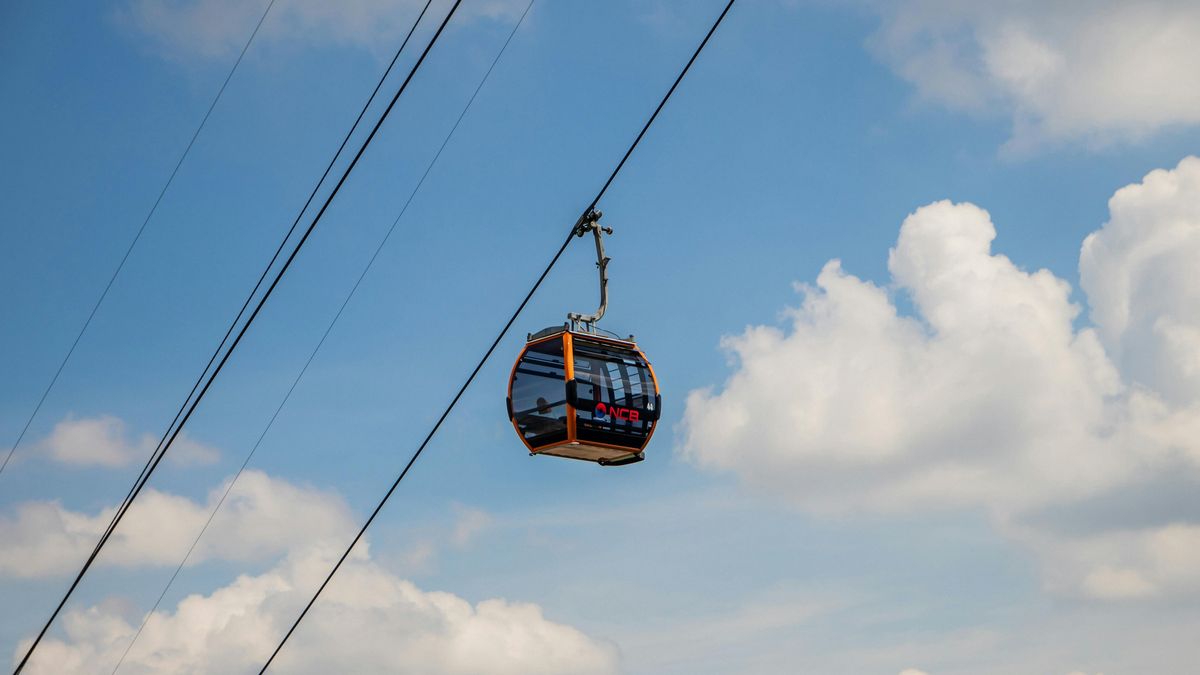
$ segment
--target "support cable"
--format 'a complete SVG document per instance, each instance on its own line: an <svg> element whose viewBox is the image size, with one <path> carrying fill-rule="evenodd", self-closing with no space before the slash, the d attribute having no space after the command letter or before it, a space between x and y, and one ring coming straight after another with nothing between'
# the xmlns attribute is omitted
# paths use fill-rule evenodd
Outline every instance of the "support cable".
<svg viewBox="0 0 1200 675"><path fill-rule="evenodd" d="M251 290L190 391L140 472L106 529L106 534L111 532L133 495L136 487L146 474L177 423L186 410L193 397L204 381L210 369L220 354L271 270L322 186L370 107L432 2L428 0L416 19L348 131L318 180L314 185L308 197Z"/></svg>
<svg viewBox="0 0 1200 675"><path fill-rule="evenodd" d="M466 391L506 334L565 251L575 234L577 227L587 219L625 164L729 11L736 0L729 0L726 5L643 127L599 191L581 215L555 254L505 324L411 457L401 472L368 517L355 536L303 609L260 670L258 675L263 675L368 529Z"/></svg>
<svg viewBox="0 0 1200 675"><path fill-rule="evenodd" d="M106 530L107 533L114 527L118 517L130 500L135 488L150 468L180 418L185 412L194 395L200 387L251 303L288 242L337 161L355 132L396 63L432 2L428 0L416 19L348 131L318 180L286 233L239 310L190 391L140 472Z"/></svg>
<svg viewBox="0 0 1200 675"><path fill-rule="evenodd" d="M20 445L47 398L108 294L163 199L200 134L271 10L276 0L270 0L230 70L186 146L157 197L98 298L28 418L0 466L0 475L4 472L19 445Z"/></svg>
<svg viewBox="0 0 1200 675"><path fill-rule="evenodd" d="M536 0L530 0L520 18L513 28L473 93L391 225L378 245L286 393L234 476L226 485L224 491L150 610L146 615L111 673L115 675L142 633L150 618L160 605L210 526L288 401L339 320L415 197L469 110L514 36L523 23Z"/></svg>
<svg viewBox="0 0 1200 675"><path fill-rule="evenodd" d="M64 596L25 654L15 670L14 675L20 673L35 649L118 525L161 461L232 354L317 225L403 93L462 1L456 0L454 4L389 103L315 216L218 363L156 456L144 471L130 493L129 497L118 512Z"/></svg>

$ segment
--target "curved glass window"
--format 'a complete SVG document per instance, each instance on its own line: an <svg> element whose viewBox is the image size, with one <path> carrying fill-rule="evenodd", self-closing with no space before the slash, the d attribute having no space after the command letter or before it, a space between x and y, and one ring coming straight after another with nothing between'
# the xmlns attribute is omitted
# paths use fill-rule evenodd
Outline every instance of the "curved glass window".
<svg viewBox="0 0 1200 675"><path fill-rule="evenodd" d="M562 339L553 339L528 347L518 363L512 382L512 408L513 418L525 439L531 446L537 447L567 440L567 419L565 369Z"/></svg>
<svg viewBox="0 0 1200 675"><path fill-rule="evenodd" d="M573 361L577 402L577 438L581 441L592 441L627 447L641 448L653 425L655 390L648 366L639 353L607 344L590 343L575 339L573 343Z"/></svg>

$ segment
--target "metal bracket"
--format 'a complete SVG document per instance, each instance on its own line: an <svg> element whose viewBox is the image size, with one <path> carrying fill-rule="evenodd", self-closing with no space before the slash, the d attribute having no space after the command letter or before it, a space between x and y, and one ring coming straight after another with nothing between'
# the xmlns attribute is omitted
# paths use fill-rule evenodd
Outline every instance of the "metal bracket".
<svg viewBox="0 0 1200 675"><path fill-rule="evenodd" d="M607 267L610 260L605 254L603 239L604 234L612 235L613 231L611 227L600 226L599 221L603 213L594 209L589 209L576 224L573 232L576 237L583 237L590 231L594 236L597 258L596 265L599 273L600 293L600 305L596 312L588 315L576 313L568 313L568 320L572 330L582 329L587 332L595 332L595 325L605 314L608 302L607 287L608 280L607 273Z"/></svg>

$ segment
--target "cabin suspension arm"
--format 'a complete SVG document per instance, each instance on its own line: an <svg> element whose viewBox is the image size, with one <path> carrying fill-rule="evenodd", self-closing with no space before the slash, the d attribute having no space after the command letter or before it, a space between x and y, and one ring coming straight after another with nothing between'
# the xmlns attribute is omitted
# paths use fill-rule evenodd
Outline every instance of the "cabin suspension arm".
<svg viewBox="0 0 1200 675"><path fill-rule="evenodd" d="M600 226L599 221L603 213L592 208L580 220L575 227L574 234L578 237L584 237L590 231L594 237L597 259L596 265L599 273L600 305L594 314L586 315L572 312L568 314L568 319L573 329L582 325L583 329L594 332L595 325L605 314L608 302L607 285L608 281L607 272L607 266L610 260L605 254L603 239L604 234L612 235L613 231L611 227Z"/></svg>

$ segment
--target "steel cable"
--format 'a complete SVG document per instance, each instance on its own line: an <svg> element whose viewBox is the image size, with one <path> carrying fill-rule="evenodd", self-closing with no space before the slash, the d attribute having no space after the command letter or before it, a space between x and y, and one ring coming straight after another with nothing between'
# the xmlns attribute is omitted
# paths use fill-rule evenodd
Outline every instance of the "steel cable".
<svg viewBox="0 0 1200 675"><path fill-rule="evenodd" d="M200 134L271 10L277 0L270 0L230 70L164 184L143 221L86 319L29 416L0 466L0 475L3 473L58 380L92 321L140 239Z"/></svg>
<svg viewBox="0 0 1200 675"><path fill-rule="evenodd" d="M298 242L196 396L190 403L178 423L139 477L125 501L114 516L113 520L48 620L30 646L14 671L14 675L20 673L52 624L104 546L175 440L257 316L361 158L367 148L394 107L462 1L456 0L451 9L351 161Z"/></svg>
<svg viewBox="0 0 1200 675"><path fill-rule="evenodd" d="M226 487L185 554L123 652L112 672L115 675L142 633L150 617L158 608L214 519L272 427L319 351L322 347L402 218L434 166L490 76L493 70L519 28L524 22L535 1L530 1L450 130L396 217L375 250L282 399L263 430Z"/></svg>
<svg viewBox="0 0 1200 675"><path fill-rule="evenodd" d="M579 224L584 222L608 189L710 39L734 4L735 0L729 0L726 5L630 146L594 198L585 209L555 254L490 345L394 481L288 630L260 670L258 675L263 675L368 529L456 405L567 248Z"/></svg>

